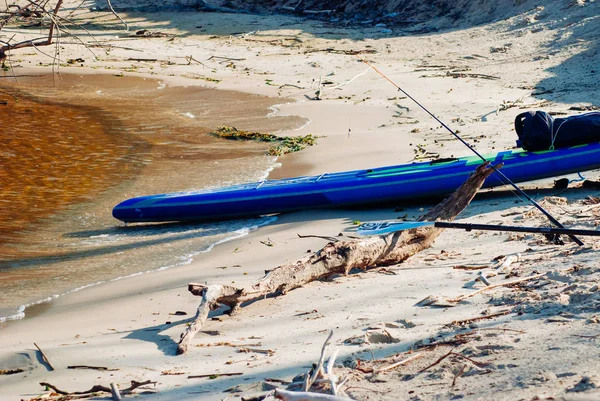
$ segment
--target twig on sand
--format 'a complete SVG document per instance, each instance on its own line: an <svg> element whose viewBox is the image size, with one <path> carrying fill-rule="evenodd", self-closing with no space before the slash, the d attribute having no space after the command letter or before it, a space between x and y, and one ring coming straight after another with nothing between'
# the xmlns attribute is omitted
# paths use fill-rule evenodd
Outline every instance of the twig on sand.
<svg viewBox="0 0 600 401"><path fill-rule="evenodd" d="M376 370L377 373L384 372L394 369L397 367L404 365L423 356L425 354L421 353L417 353L403 360L384 367L380 368Z"/></svg>
<svg viewBox="0 0 600 401"><path fill-rule="evenodd" d="M209 58L208 59L208 60L217 59L228 61L243 61L247 59L243 58L230 58L230 57L214 56L214 55Z"/></svg>
<svg viewBox="0 0 600 401"><path fill-rule="evenodd" d="M418 373L421 373L426 371L432 367L437 365L443 361L445 359L454 353L454 348L450 350L450 351L439 358L434 362L426 367L418 371Z"/></svg>
<svg viewBox="0 0 600 401"><path fill-rule="evenodd" d="M155 62L159 61L158 59L154 58L128 58L127 61L145 62Z"/></svg>
<svg viewBox="0 0 600 401"><path fill-rule="evenodd" d="M126 31L129 31L129 26L116 12L113 7L110 0L106 0L108 6L113 15L119 19L119 21L125 25Z"/></svg>
<svg viewBox="0 0 600 401"><path fill-rule="evenodd" d="M479 368L483 368L488 366L491 364L484 362L480 362L473 359L462 354L454 352L451 353L456 356L464 359L470 362Z"/></svg>
<svg viewBox="0 0 600 401"><path fill-rule="evenodd" d="M55 370L53 366L50 362L48 358L41 348L35 343L34 344L35 346L39 351L41 355L43 361L47 364L51 371L53 371Z"/></svg>
<svg viewBox="0 0 600 401"><path fill-rule="evenodd" d="M279 89L282 89L287 87L291 87L299 89L304 89L306 88L297 85L291 84L283 84L279 86Z"/></svg>
<svg viewBox="0 0 600 401"><path fill-rule="evenodd" d="M456 384L457 380L464 372L467 366L466 364L463 364L460 369L454 376L451 386L451 388L454 388Z"/></svg>
<svg viewBox="0 0 600 401"><path fill-rule="evenodd" d="M24 370L20 368L16 368L18 369L9 369L3 370L5 369L0 369L0 375L10 375L24 372Z"/></svg>
<svg viewBox="0 0 600 401"><path fill-rule="evenodd" d="M434 349L438 347L445 346L451 346L455 348L460 345L465 344L472 340L472 337L476 335L476 331L470 331L472 332L460 333L455 335L447 339L443 339L427 344L415 344L415 348L423 350L424 349Z"/></svg>
<svg viewBox="0 0 600 401"><path fill-rule="evenodd" d="M215 378L223 376L223 377L228 376L239 376L244 374L241 372L232 372L230 373L216 373L208 374L194 375L190 375L187 377L188 379L197 378Z"/></svg>
<svg viewBox="0 0 600 401"><path fill-rule="evenodd" d="M322 347L321 352L320 358L316 368L313 371L312 375L308 374L304 383L304 391L309 391L315 381L318 377L321 372L323 365L325 356L325 352L328 344L333 335L333 330L330 330L329 334L324 343Z"/></svg>
<svg viewBox="0 0 600 401"><path fill-rule="evenodd" d="M339 239L334 237L329 236L311 235L305 235L297 234L298 237L302 239L307 238L319 238L327 240L332 242L336 242L340 240Z"/></svg>
<svg viewBox="0 0 600 401"><path fill-rule="evenodd" d="M500 312L488 315L485 315L467 319L461 320L452 321L452 322L445 325L444 327L457 326L463 326L471 323L476 322L481 320L492 319L496 317L506 315L512 312L509 310L505 310Z"/></svg>
<svg viewBox="0 0 600 401"><path fill-rule="evenodd" d="M203 63L194 58L195 57L190 56L186 56L185 58L189 66L192 62L192 61L197 63L201 65L206 68L210 68Z"/></svg>
<svg viewBox="0 0 600 401"><path fill-rule="evenodd" d="M243 347L238 347L236 352L245 353L255 353L264 354L270 356L272 356L276 352L270 349L249 348Z"/></svg>
<svg viewBox="0 0 600 401"><path fill-rule="evenodd" d="M496 80L500 79L500 77L483 74L474 73L454 72L447 72L446 75L455 78L478 78L483 79Z"/></svg>
<svg viewBox="0 0 600 401"><path fill-rule="evenodd" d="M110 368L99 366L78 365L71 365L66 367L68 368L66 369L87 369L105 371L116 371L120 369L116 368Z"/></svg>
<svg viewBox="0 0 600 401"><path fill-rule="evenodd" d="M377 53L377 50L373 49L350 50L344 50L332 48L322 48L318 49L308 49L304 52L305 54L319 52L324 52L338 54L352 55L367 54L373 54Z"/></svg>
<svg viewBox="0 0 600 401"><path fill-rule="evenodd" d="M457 265L453 266L453 269L462 270L480 270L485 269L490 267L490 265L488 264L463 264L461 265Z"/></svg>

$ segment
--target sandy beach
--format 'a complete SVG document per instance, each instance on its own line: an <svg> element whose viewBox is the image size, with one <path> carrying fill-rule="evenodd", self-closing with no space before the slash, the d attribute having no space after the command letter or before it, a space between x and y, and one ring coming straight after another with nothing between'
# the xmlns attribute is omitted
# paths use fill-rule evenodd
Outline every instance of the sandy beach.
<svg viewBox="0 0 600 401"><path fill-rule="evenodd" d="M256 282L266 271L314 253L330 242L326 237L347 239L355 235L355 222L401 218L413 221L433 206L433 202L363 209L313 210L280 215L271 223L196 256L190 264L100 284L27 309L23 320L9 322L0 331L0 370L22 369L20 373L0 375L0 400L56 399L42 381L67 392L86 391L94 385L128 387L131 381L152 381L123 397L152 400L228 400L261 399L276 387L282 388L317 362L329 331L334 331L326 356L339 349L334 372L346 380L338 395L357 400L585 400L600 399L600 290L599 240L588 236L581 247L565 238L566 245L555 245L539 235L445 230L431 247L399 264L316 281L278 297L271 297L246 305L233 317L215 309L185 355L176 355L178 339L192 320L201 299L188 293L188 282L242 286ZM203 12L154 9L148 13L139 2L116 1L112 3L129 30L99 1L77 9L78 2L66 0L64 8L78 24L68 29L88 42L87 48L71 37L61 38L59 74L110 74L155 79L171 87L203 86L283 99L257 126L269 128L268 118L299 115L297 128L278 131L276 135L317 135L318 145L277 158L281 166L271 172L269 179L408 163L421 158L467 156L469 151L393 85L402 87L483 154L512 148L517 138L512 125L516 115L527 110L547 110L563 117L600 106L598 81L600 4L596 1L484 1L480 10L494 9L487 20L466 6L454 24L447 19L433 19L402 26L333 22L296 15ZM554 178L524 185L530 195L567 227L596 229L600 212L598 189L579 188L575 181L566 189L553 189ZM531 205L503 188L477 196L457 219L474 223L544 226L548 223ZM31 49L11 51L7 76L49 73L52 69L52 59ZM0 34L30 38L40 34L18 24L6 26ZM494 288L474 294L485 286L477 276L483 271ZM582 173L589 180L600 180L600 174L596 171ZM511 286L493 286L529 277L536 277ZM75 366L105 367L101 370L68 368ZM112 399L105 392L91 399ZM446 302L463 295L464 302Z"/></svg>

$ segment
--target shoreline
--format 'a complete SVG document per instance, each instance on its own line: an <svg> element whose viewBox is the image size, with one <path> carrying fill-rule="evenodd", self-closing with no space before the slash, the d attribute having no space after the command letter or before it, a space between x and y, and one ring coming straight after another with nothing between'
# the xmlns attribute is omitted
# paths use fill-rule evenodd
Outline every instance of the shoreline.
<svg viewBox="0 0 600 401"><path fill-rule="evenodd" d="M160 91L152 90L160 81L155 79L144 81L137 79L124 81L123 78L114 78L106 76L98 78L101 83L94 90L93 83L94 80L90 74L87 79L83 79L78 75L70 75L63 74L60 79L62 80L61 89L55 89L49 90L45 87L52 86L52 84L47 82L50 76L44 76L33 81L30 79L25 83L21 78L21 83L10 86L11 88L15 87L22 92L23 96L31 96L35 99L30 109L35 110L34 106L40 102L47 108L51 108L57 102L61 103L61 108L87 109L88 105L81 98L85 93L92 92L103 92L103 99L111 98L113 102L126 106L131 100L124 99L120 92L110 91L116 85L121 86L125 84L129 91L142 91L137 95L130 95L128 98L135 99L145 93L145 96L155 93L160 94L164 99L166 95L172 98L180 98L184 95L189 98L190 92L192 95L196 88L182 90L181 87L169 86L169 89ZM56 234L62 237L75 238L73 241L68 241L65 245L59 246L57 251L48 246L46 258L53 263L59 258L63 258L72 259L69 255L74 254L79 254L82 262L88 263L89 255L96 251L96 247L91 249L76 247L76 241L85 241L85 237L90 236L88 242L101 242L102 237L113 236L117 236L125 234L119 232L120 223L109 215L104 216L105 213L111 214L107 205L106 210L103 206L95 213L101 213L103 216L96 216L91 211L99 208L90 209L90 195L86 193L83 196L88 199L75 204L70 204L66 209L57 211L55 209L52 216L36 222L34 226L42 230L48 234L44 234L49 238ZM6 326L6 322L18 320L23 318L23 314L29 314L28 310L41 304L51 302L55 299L100 283L108 281L113 281L116 277L107 277L101 278L97 275L93 275L86 280L78 280L73 286L63 285L59 288L61 292L55 292L49 293L39 292L40 297L29 297L26 303L19 305L18 309L0 319L0 326ZM90 114L96 117L95 123L106 124L104 119L108 118L105 114L112 116L118 120L124 116L131 121L132 117L124 108L119 115L119 111L109 107L104 104L97 104ZM272 161L270 157L263 156L264 161L255 165L256 172L242 173L261 180L267 177L269 173L280 164ZM86 216L92 214L92 218L99 221L94 224L83 226L78 225L76 221L73 227L61 227L56 225L57 216L61 216L60 220L73 218L78 219L77 211L83 212ZM230 144L222 140L208 140L209 146L215 146L210 143L222 143L218 147L225 149L230 145L232 149L226 152L233 155L241 150L246 154L252 155L253 149L262 149L260 145L249 143L245 148L242 144ZM262 109L259 104L268 103L273 103L276 99L269 99L265 97L255 108L257 114L253 114L247 117L239 116L238 120L244 123L244 119L253 124L251 120L255 119L264 113L265 117L270 114L268 109ZM180 260L184 256L167 261L162 262L168 264L153 267L151 270L163 269L176 266L187 263L191 263L192 257L186 257L186 260ZM12 256L12 258L6 257L4 261L5 267L9 269L15 264L17 265L23 261L27 262L25 253L23 257ZM296 117L282 118L273 118L273 123L278 125L283 128L295 124ZM240 92L239 97L235 92L231 92L225 97L231 97L233 102L239 103L247 100L243 100L249 96ZM125 127L125 123L118 125L124 125L124 132L127 134L141 128L134 122L129 121L129 125ZM231 237L237 237L239 229L235 228L227 238L214 237L217 244ZM189 158L190 150L193 151L193 147L183 142L182 145L187 147L179 151L182 155ZM125 176L123 183L118 184L117 187L122 187L126 182L134 180L140 181L139 173L133 177ZM115 273L117 278L121 278L142 273L149 272L145 269L141 271L130 272L124 275ZM254 229L254 224L266 224L264 219L261 221L248 220L248 225L247 229ZM200 115L197 120L201 120L201 124L212 125L211 121L204 116ZM159 192L162 188L155 188L152 190L140 188L136 190L143 192L138 194L151 192ZM11 276L19 277L19 270L14 270L10 276L3 276L4 280L10 280ZM123 130L115 130L115 132L109 130L105 133L108 135L117 135L121 134ZM185 251L185 255L197 254L198 252L191 249ZM32 241L38 241L30 235L27 242L30 249ZM39 260L44 261L44 256L41 249L35 251L40 255ZM80 157L85 157L88 153L80 147L78 153L82 153ZM137 134L135 141L143 140L144 135ZM5 291L9 291L12 287L5 281ZM36 88L43 87L42 93L35 93ZM107 193L107 191L116 192L112 187L101 192ZM31 274L31 272L27 272L27 277L23 276L23 283ZM172 142L179 140L178 138L172 136L170 140ZM160 146L148 143L152 146L160 151ZM62 129L70 133L68 125ZM156 160L159 165L166 165L160 160ZM227 164L229 162L226 158L220 161ZM181 190L188 188L184 182ZM128 158L135 157L135 153L126 157ZM239 160L244 160L242 155L238 155ZM8 302L5 306L7 308L13 303ZM69 154L63 155L68 158L73 156ZM231 225L232 227L241 225L236 223ZM202 87L197 89L201 91L205 91ZM68 134L76 136L77 132ZM199 144L207 141L205 140L200 140ZM262 171L261 167L269 167ZM55 275L62 274L58 270ZM202 129L201 136L206 129ZM227 178L227 174L223 174L223 177ZM94 236L94 232L97 232L98 236ZM107 202L101 200L97 203ZM72 88L69 92L66 88ZM33 91L34 93L29 93L26 91ZM57 150L53 149L49 150L53 152ZM246 166L242 162L241 167ZM251 165L250 161L245 164ZM69 229L65 232L60 230ZM215 245L211 242L210 247ZM164 92L170 91L168 95ZM82 272L86 277L88 274ZM65 251L60 250L66 247ZM237 95L240 99L235 99ZM172 113L167 110L167 114ZM116 198L111 202L116 202ZM76 238L81 238L81 240L76 240ZM107 237L103 242L107 242Z"/></svg>
<svg viewBox="0 0 600 401"><path fill-rule="evenodd" d="M355 400L440 399L532 399L537 396L568 400L575 396L595 396L600 385L600 351L590 336L597 335L600 269L596 256L600 243L590 237L584 247L553 245L540 236L445 230L432 246L400 264L316 281L278 297L269 297L244 306L237 315L227 316L215 309L186 354L174 356L178 341L201 301L186 290L189 282L243 286L257 281L265 271L310 255L330 241L317 236L349 238L354 235L355 222L402 218L412 221L427 210L424 204L364 209L312 210L279 215L276 221L235 240L221 243L186 266L101 284L55 300L43 312L0 330L0 369L24 368L25 373L0 377L0 400L25 399L44 392L38 383L44 381L73 392L113 381L124 388L130 380L158 382L142 399L213 400L264 393L269 378L288 380L308 370L317 359L330 328L334 331L331 348L340 348L336 374L350 377L345 393ZM586 94L598 96L584 62L576 62L579 54L591 54L578 41L549 46L559 34L578 31L591 41L584 17L598 20L598 2L570 10L578 24L564 27L560 5L547 3L545 13L537 9L485 25L423 35L386 37L373 30L354 30L351 39L330 39L324 33L333 29L325 23L278 16L202 14L204 27L215 26L214 38L192 32L198 21L188 15L160 12L147 21L136 21L136 28L154 27L157 21L177 21L160 29L169 32L189 30L190 34L168 42L158 37L118 44L144 47L147 56L179 61L193 49L212 70L198 65L156 65L138 68L138 74L153 73L185 84L191 73L222 80L213 86L305 100L282 105L279 113L303 116L311 123L285 135L320 135L317 146L277 159L283 166L271 172L270 179L301 172L306 175L405 163L417 156L419 146L443 158L467 154L462 145L447 140L447 134L372 71L316 100L308 100L321 76L339 85L363 73L366 67L345 54L323 50L372 49L371 61L455 128L484 154L512 147L516 136L511 127L516 114L529 107L570 114L569 106L586 102L583 94L564 97L573 89L552 75L565 64L573 78L589 84ZM545 220L529 206L508 195L491 199L477 197L458 219L476 223L516 225L546 225ZM567 190L537 199L568 226L593 228L596 220L595 192ZM543 272L541 277L518 286L498 287L474 296L483 286L476 278L481 271L496 285ZM108 72L124 70L133 51L115 49L110 60L97 61ZM420 301L430 296L440 300L472 294L468 301L452 306L419 306ZM421 359L379 374L368 374L363 370L388 366L407 357L407 352L422 353ZM207 59L214 54L239 57L236 69ZM255 27L260 22L261 32L247 38L218 33ZM39 361L33 343L40 345L57 370L51 371ZM105 366L119 371L68 370L69 365ZM268 353L246 352L232 345L252 343ZM551 83L553 91L546 99L533 94ZM520 258L503 271L498 264L514 255ZM295 47L268 40L300 39ZM77 49L66 47L64 58L77 54ZM216 376L211 379L186 379L203 374ZM597 180L600 174L591 171L586 177ZM221 373L242 373L233 377L217 376ZM280 87L292 83L304 89ZM482 270L469 270L464 266L480 266ZM24 63L40 56L24 56ZM452 76L459 67L470 68ZM234 387L242 393L224 392ZM490 50L502 44L504 51Z"/></svg>

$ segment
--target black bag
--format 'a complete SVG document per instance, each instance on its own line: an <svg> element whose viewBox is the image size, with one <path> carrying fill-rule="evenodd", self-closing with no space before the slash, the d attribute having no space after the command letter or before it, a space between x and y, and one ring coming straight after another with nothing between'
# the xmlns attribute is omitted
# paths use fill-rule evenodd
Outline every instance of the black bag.
<svg viewBox="0 0 600 401"><path fill-rule="evenodd" d="M519 138L517 142L518 146L530 151L546 150L596 142L600 142L600 112L593 112L565 118L555 118L543 111L530 111L518 115L515 120L515 129Z"/></svg>

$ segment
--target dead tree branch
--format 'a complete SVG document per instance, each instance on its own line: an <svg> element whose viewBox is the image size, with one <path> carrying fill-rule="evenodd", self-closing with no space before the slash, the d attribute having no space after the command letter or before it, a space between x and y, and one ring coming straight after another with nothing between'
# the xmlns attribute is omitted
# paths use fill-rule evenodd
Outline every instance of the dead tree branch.
<svg viewBox="0 0 600 401"><path fill-rule="evenodd" d="M51 23L49 29L47 38L38 40L37 39L24 41L13 44L7 43L0 47L0 62L4 62L7 56L6 52L9 51L21 48L28 47L46 46L52 44L52 40L54 35L54 30L57 29L58 31L57 22L57 16L58 12L62 6L63 0L58 0L52 12L53 13L48 13L51 19ZM40 6L42 9L44 8Z"/></svg>
<svg viewBox="0 0 600 401"><path fill-rule="evenodd" d="M106 0L108 6L113 15L124 25L125 25L126 31L129 31L129 26L119 15L114 9L112 5L110 0Z"/></svg>
<svg viewBox="0 0 600 401"><path fill-rule="evenodd" d="M244 304L271 295L283 294L308 283L335 274L347 274L353 269L365 270L374 267L398 264L424 249L430 247L443 229L433 227L423 227L382 236L375 236L352 240L333 242L329 243L322 249L310 256L289 264L282 265L270 271L253 285L246 287L236 287L225 285L207 285L191 283L188 288L191 293L202 297L194 321L181 336L176 354L181 354L186 352L194 336L201 328L208 317L209 311L216 308L221 304L230 307L233 314ZM419 220L425 221L444 220L453 220L470 202L486 179L494 171L485 163L477 168L475 172L466 182L444 201L433 208Z"/></svg>
<svg viewBox="0 0 600 401"><path fill-rule="evenodd" d="M49 18L50 22L48 33L46 37L25 40L11 44L13 37L7 42L0 42L0 63L4 63L8 56L8 52L18 49L32 47L39 51L38 47L50 45L56 43L57 49L58 50L61 29L69 32L64 23L72 24L83 30L89 35L93 37L89 31L83 26L68 19L74 11L66 18L62 17L58 15L64 0L58 0L53 9L45 9L48 4L48 0L26 0L30 3L22 8L17 6L17 10L3 17L0 21L0 30L14 18L23 15L33 15L39 18L45 15ZM111 4L110 0L106 0L109 8L114 15L124 24L127 30L129 30L127 23L116 13ZM89 48L77 35L72 35L82 44L89 50ZM54 58L56 61L56 53ZM76 9L81 6L80 4Z"/></svg>
<svg viewBox="0 0 600 401"><path fill-rule="evenodd" d="M59 389L55 386L49 383L45 382L41 382L40 385L51 389L55 392L61 395L78 395L91 394L100 392L104 392L112 394L112 391L110 387L99 385L95 385L90 389L85 391L71 392L64 391ZM144 386L150 384L156 384L156 382L149 380L142 382L134 381L132 380L130 386L124 389L120 390L121 394L128 394L132 392L139 387Z"/></svg>

